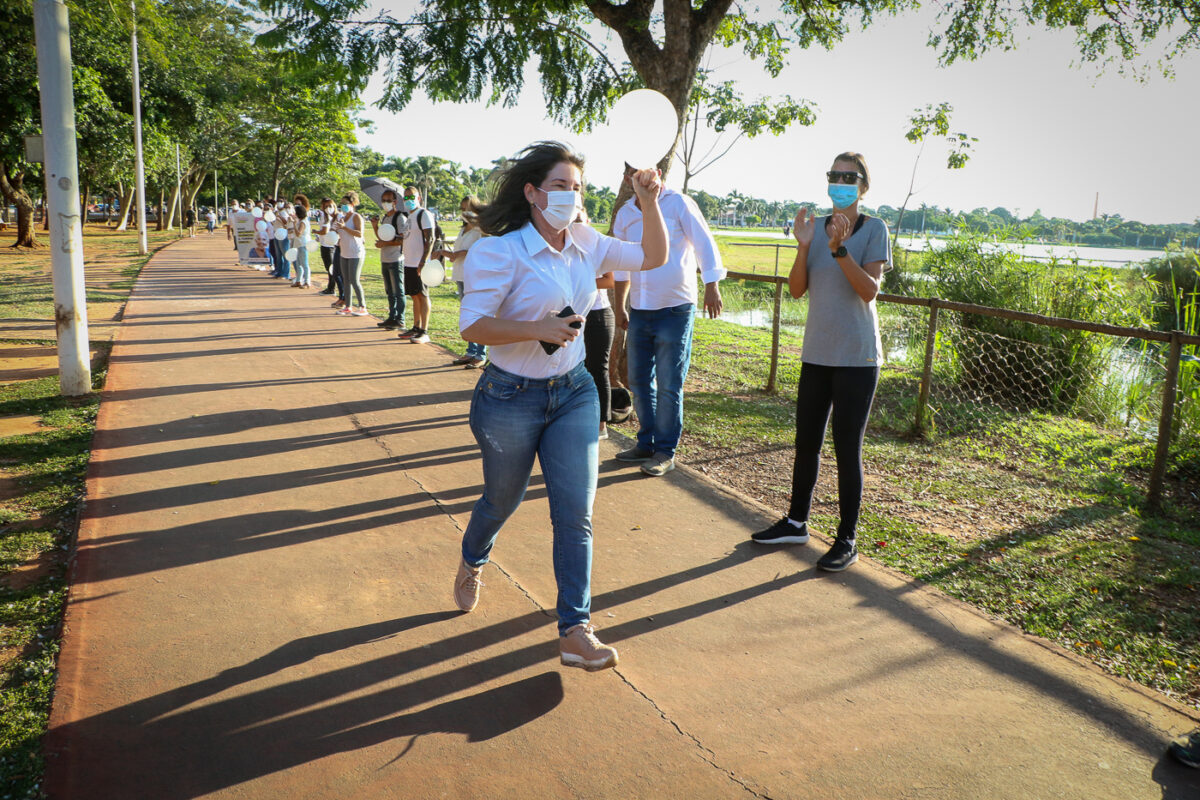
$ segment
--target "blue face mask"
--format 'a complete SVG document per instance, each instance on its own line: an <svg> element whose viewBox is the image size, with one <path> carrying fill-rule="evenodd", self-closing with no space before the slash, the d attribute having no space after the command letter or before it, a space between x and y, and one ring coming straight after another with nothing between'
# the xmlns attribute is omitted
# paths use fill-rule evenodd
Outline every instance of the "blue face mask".
<svg viewBox="0 0 1200 800"><path fill-rule="evenodd" d="M410 212L415 210L417 206L416 200L412 198L405 198L404 202L404 206L406 210Z"/></svg>
<svg viewBox="0 0 1200 800"><path fill-rule="evenodd" d="M340 210L344 213L349 213L351 210L351 205L344 203L340 205Z"/></svg>
<svg viewBox="0 0 1200 800"><path fill-rule="evenodd" d="M858 199L858 187L854 185L838 184L830 184L828 187L828 194L835 208L842 209L849 207Z"/></svg>

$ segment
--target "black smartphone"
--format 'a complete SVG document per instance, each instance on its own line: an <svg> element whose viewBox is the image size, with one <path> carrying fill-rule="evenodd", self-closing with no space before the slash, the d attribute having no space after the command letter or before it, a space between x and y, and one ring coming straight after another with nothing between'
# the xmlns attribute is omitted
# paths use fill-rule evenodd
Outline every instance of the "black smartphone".
<svg viewBox="0 0 1200 800"><path fill-rule="evenodd" d="M551 355L559 349L561 345L540 341L541 346L547 355ZM576 313L569 304L556 315L561 318L572 316ZM583 326L581 322L577 321L569 323L569 327L578 329Z"/></svg>

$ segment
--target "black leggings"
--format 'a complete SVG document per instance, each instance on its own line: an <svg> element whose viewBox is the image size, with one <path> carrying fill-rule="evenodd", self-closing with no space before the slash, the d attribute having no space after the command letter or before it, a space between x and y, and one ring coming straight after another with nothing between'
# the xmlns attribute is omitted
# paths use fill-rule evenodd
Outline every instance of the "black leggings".
<svg viewBox="0 0 1200 800"><path fill-rule="evenodd" d="M854 538L859 516L863 483L862 444L878 378L878 367L833 367L803 363L798 385L796 420L795 454L791 503L788 517L797 522L807 521L820 465L820 452L832 409L832 432L837 467L840 521L837 531L839 538Z"/></svg>
<svg viewBox="0 0 1200 800"><path fill-rule="evenodd" d="M586 368L595 381L599 397L600 411L600 421L609 422L611 399L611 384L609 372L609 358L614 336L614 313L610 307L590 311L586 316L586 323L584 328L585 360Z"/></svg>

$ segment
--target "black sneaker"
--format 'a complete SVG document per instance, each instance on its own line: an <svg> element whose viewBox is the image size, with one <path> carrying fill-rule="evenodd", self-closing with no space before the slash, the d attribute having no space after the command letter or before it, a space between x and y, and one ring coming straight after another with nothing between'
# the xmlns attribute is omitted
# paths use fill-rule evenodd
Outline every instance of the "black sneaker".
<svg viewBox="0 0 1200 800"><path fill-rule="evenodd" d="M829 551L817 561L817 568L825 571L838 572L845 570L857 561L858 555L856 544L856 540L838 537Z"/></svg>
<svg viewBox="0 0 1200 800"><path fill-rule="evenodd" d="M1185 734L1172 742L1169 748L1170 753L1181 763L1191 768L1200 768L1200 729L1196 729L1189 734Z"/></svg>
<svg viewBox="0 0 1200 800"><path fill-rule="evenodd" d="M808 542L809 534L805 523L799 526L792 524L787 517L783 517L771 526L755 533L751 537L752 541L761 544L804 544Z"/></svg>
<svg viewBox="0 0 1200 800"><path fill-rule="evenodd" d="M329 289L323 290L319 292L319 294L326 295L330 295L334 294L334 289L330 288Z"/></svg>
<svg viewBox="0 0 1200 800"><path fill-rule="evenodd" d="M410 339L419 334L420 329L416 327L413 327L397 335L399 339Z"/></svg>
<svg viewBox="0 0 1200 800"><path fill-rule="evenodd" d="M396 320L392 318L389 318L377 323L377 326L385 329L392 330L397 329L399 326Z"/></svg>
<svg viewBox="0 0 1200 800"><path fill-rule="evenodd" d="M638 446L618 452L615 456L616 459L623 462L643 462L648 460L654 455L653 452L644 449Z"/></svg>

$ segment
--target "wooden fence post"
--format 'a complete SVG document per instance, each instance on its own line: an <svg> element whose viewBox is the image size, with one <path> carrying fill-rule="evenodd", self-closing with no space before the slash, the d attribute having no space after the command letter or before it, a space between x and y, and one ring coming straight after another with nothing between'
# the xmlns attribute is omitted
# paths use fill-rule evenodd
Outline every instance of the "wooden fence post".
<svg viewBox="0 0 1200 800"><path fill-rule="evenodd" d="M930 390L932 367L939 312L938 300L933 299L930 304L924 362L915 417L914 433L919 436L925 436L925 410L927 406Z"/></svg>
<svg viewBox="0 0 1200 800"><path fill-rule="evenodd" d="M1149 482L1147 497L1148 506L1153 510L1158 510L1161 504L1162 486L1166 468L1173 424L1173 415L1176 399L1178 376L1182 348L1181 331L1176 330L1171 332L1166 371L1155 456Z"/></svg>
<svg viewBox="0 0 1200 800"><path fill-rule="evenodd" d="M782 282L777 279L775 283L772 329L772 341L770 367L766 389L766 393L774 393L776 389L777 371L779 351L781 312Z"/></svg>

